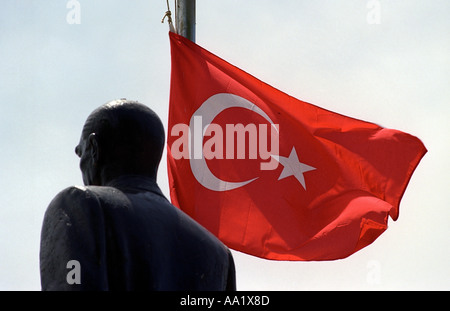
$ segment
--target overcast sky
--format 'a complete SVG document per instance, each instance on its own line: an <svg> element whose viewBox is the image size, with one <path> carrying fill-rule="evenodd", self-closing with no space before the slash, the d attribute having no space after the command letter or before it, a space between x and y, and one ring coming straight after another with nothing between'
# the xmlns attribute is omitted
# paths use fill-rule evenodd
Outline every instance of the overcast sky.
<svg viewBox="0 0 450 311"><path fill-rule="evenodd" d="M333 111L410 133L420 138L429 150L416 171L402 200L399 219L394 223L390 218L388 230L371 245L346 259L327 262L272 262L235 252L238 290L331 290L335 289L370 290L450 290L449 172L450 144L450 2L446 0L340 0L292 1L247 0L197 0L197 43L215 54L277 88L295 97ZM60 190L82 182L74 149L86 118L91 111L111 99L124 98L138 100L155 110L167 126L170 73L170 51L167 24L160 24L166 9L166 0L80 0L80 24L67 23L68 0L2 0L0 8L0 198L0 290L40 290L39 245L41 224L47 205ZM157 179L163 192L169 196L165 157ZM380 3L379 16L372 5Z"/></svg>

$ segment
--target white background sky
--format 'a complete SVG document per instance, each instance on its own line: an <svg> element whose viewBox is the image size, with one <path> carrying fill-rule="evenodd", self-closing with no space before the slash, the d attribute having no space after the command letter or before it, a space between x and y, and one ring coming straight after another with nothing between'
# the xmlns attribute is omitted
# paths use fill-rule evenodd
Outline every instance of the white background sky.
<svg viewBox="0 0 450 311"><path fill-rule="evenodd" d="M367 23L368 0L269 1L265 0L197 0L197 43L217 55L288 94L330 110L410 133L421 138L429 151L414 174L400 207L400 218L395 222L390 220L388 230L371 245L346 259L327 262L273 262L234 252L239 290L450 290L450 181L450 121L450 2L446 0L381 0L380 24ZM167 24L160 24L166 9L166 0L81 0L81 24L69 25L66 21L68 0L1 0L0 10L0 290L40 290L39 263L39 245L41 224L46 207L53 197L65 187L82 182L74 149L86 118L93 109L112 99L124 97L141 101L156 111L167 125L170 72L170 51ZM163 160L158 180L163 192L168 195L166 164Z"/></svg>

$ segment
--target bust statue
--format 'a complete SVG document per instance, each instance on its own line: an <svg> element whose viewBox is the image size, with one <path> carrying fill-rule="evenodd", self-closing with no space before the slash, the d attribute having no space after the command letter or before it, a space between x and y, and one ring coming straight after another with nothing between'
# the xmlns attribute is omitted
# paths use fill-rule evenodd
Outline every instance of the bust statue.
<svg viewBox="0 0 450 311"><path fill-rule="evenodd" d="M140 103L123 99L109 102L90 113L83 128L80 141L74 150L79 157L84 186L71 186L60 192L49 205L45 213L41 234L40 257L40 269L42 290L228 290L235 290L235 275L234 262L230 251L213 235L182 211L171 204L162 193L156 182L157 171L164 147L164 130L161 120L151 109Z"/></svg>

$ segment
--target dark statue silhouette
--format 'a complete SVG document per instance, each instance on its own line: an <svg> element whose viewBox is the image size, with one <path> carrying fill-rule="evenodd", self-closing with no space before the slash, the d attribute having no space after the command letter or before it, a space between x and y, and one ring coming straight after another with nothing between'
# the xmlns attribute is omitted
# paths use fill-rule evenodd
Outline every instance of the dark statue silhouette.
<svg viewBox="0 0 450 311"><path fill-rule="evenodd" d="M137 102L122 100L116 100L103 105L90 114L84 126L79 144L75 150L80 159L84 187L70 187L60 192L51 202L45 214L41 235L40 266L42 290L235 290L235 272L233 259L229 250L218 239L180 210L172 205L163 195L156 182L157 171L164 147L164 128L159 118L150 108ZM77 270L71 270L73 261L78 263Z"/></svg>

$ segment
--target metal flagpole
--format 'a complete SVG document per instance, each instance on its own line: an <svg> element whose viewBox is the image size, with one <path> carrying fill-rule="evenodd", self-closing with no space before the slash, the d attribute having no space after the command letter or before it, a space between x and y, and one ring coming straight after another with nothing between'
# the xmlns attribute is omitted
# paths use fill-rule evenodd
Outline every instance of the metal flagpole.
<svg viewBox="0 0 450 311"><path fill-rule="evenodd" d="M176 23L175 21L177 32L178 34L194 42L195 42L195 38L196 6L196 0L176 0L176 17L175 15Z"/></svg>

